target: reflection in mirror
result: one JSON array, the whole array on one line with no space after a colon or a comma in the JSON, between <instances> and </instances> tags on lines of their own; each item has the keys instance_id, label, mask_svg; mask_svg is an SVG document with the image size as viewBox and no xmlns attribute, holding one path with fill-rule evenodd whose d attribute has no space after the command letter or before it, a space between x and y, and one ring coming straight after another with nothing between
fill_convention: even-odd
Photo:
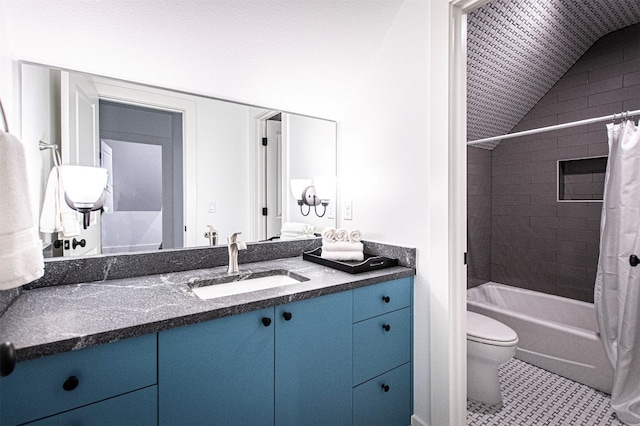
<instances>
[{"instance_id":1,"label":"reflection in mirror","mask_svg":"<svg viewBox=\"0 0 640 426\"><path fill-rule=\"evenodd\" d=\"M22 137L25 145L36 147L40 141L57 146L63 165L79 165L106 168L109 174L103 211L91 212L90 227L67 233L62 230L41 233L42 241L52 243L54 256L75 256L85 254L117 253L210 245L216 236L218 244L225 244L227 236L241 231L241 241L261 241L280 237L283 228L298 229L298 224L311 225L317 234L326 226L335 226L335 198L331 203L325 216L303 215L288 183L293 179L311 179L317 176L336 176L336 122L221 100L34 64L21 63ZM33 181L39 182L39 196L41 213L54 163L56 149L43 149L37 158L41 166ZM65 182L54 181L62 188Z\"/></svg>"}]
</instances>

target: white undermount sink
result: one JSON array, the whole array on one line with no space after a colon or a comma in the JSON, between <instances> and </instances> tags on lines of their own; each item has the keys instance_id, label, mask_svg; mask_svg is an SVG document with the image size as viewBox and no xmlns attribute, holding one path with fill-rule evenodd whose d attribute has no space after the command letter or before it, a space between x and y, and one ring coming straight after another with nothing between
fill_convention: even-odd
<instances>
[{"instance_id":1,"label":"white undermount sink","mask_svg":"<svg viewBox=\"0 0 640 426\"><path fill-rule=\"evenodd\" d=\"M309 279L285 270L275 270L271 271L225 276L208 279L207 278L195 280L189 283L191 290L201 299L205 300L255 291L263 290L303 282Z\"/></svg>"}]
</instances>

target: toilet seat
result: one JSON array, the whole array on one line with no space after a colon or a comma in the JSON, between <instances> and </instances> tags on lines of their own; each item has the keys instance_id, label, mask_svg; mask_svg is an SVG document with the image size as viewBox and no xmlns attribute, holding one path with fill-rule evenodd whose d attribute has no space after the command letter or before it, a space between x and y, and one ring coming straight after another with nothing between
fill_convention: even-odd
<instances>
[{"instance_id":1,"label":"toilet seat","mask_svg":"<svg viewBox=\"0 0 640 426\"><path fill-rule=\"evenodd\" d=\"M467 339L475 342L497 346L515 346L518 342L518 337L515 331L506 325L490 317L473 312L467 311Z\"/></svg>"}]
</instances>

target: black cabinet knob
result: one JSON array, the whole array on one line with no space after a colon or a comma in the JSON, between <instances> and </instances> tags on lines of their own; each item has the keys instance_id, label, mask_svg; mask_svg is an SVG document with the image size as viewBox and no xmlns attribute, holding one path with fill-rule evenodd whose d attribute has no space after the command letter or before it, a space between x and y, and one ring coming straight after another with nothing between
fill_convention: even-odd
<instances>
[{"instance_id":1,"label":"black cabinet knob","mask_svg":"<svg viewBox=\"0 0 640 426\"><path fill-rule=\"evenodd\" d=\"M86 245L86 241L85 239L81 239L79 242L76 238L73 238L72 245L73 249L76 249L77 246L79 245L79 246L84 248Z\"/></svg>"},{"instance_id":2,"label":"black cabinet knob","mask_svg":"<svg viewBox=\"0 0 640 426\"><path fill-rule=\"evenodd\" d=\"M390 388L388 385L382 384L381 388L385 391L383 392L387 392L391 389Z\"/></svg>"},{"instance_id":3,"label":"black cabinet knob","mask_svg":"<svg viewBox=\"0 0 640 426\"><path fill-rule=\"evenodd\" d=\"M381 327L386 331L390 331L390 327L391 328L389 324L385 324Z\"/></svg>"},{"instance_id":4,"label":"black cabinet knob","mask_svg":"<svg viewBox=\"0 0 640 426\"><path fill-rule=\"evenodd\" d=\"M76 389L79 384L79 379L75 376L70 376L63 384L63 389L66 391L71 391L75 389Z\"/></svg>"},{"instance_id":5,"label":"black cabinet knob","mask_svg":"<svg viewBox=\"0 0 640 426\"><path fill-rule=\"evenodd\" d=\"M640 259L634 254L632 254L629 259L630 264L632 267L636 267L639 263L640 265Z\"/></svg>"},{"instance_id":6,"label":"black cabinet knob","mask_svg":"<svg viewBox=\"0 0 640 426\"><path fill-rule=\"evenodd\" d=\"M0 377L7 376L12 373L15 367L16 363L16 352L14 346L11 342L4 342L0 344Z\"/></svg>"},{"instance_id":7,"label":"black cabinet knob","mask_svg":"<svg viewBox=\"0 0 640 426\"><path fill-rule=\"evenodd\" d=\"M289 312L284 312L283 314L283 319L284 317L285 321L287 321L291 320L292 316L293 315Z\"/></svg>"},{"instance_id":8,"label":"black cabinet knob","mask_svg":"<svg viewBox=\"0 0 640 426\"><path fill-rule=\"evenodd\" d=\"M271 319L267 317L263 317L262 320L262 324L266 327L270 326L272 320Z\"/></svg>"},{"instance_id":9,"label":"black cabinet knob","mask_svg":"<svg viewBox=\"0 0 640 426\"><path fill-rule=\"evenodd\" d=\"M385 303L390 303L390 297L388 296L383 296L382 299Z\"/></svg>"}]
</instances>

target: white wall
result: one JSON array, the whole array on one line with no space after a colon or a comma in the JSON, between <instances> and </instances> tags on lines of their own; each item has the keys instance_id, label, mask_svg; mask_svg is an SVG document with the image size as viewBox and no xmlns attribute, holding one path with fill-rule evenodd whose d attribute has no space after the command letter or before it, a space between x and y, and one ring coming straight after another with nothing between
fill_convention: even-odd
<instances>
[{"instance_id":1,"label":"white wall","mask_svg":"<svg viewBox=\"0 0 640 426\"><path fill-rule=\"evenodd\" d=\"M418 270L415 293L415 423L449 425L448 304L448 212L447 48L449 18L447 0L335 1L219 2L120 1L82 2L67 0L2 0L8 26L11 59L23 59L247 102L337 120L339 132L339 176L343 199L353 199L353 221L340 221L341 226L362 229L366 239L417 247ZM14 75L11 85L2 83L0 95L4 99L17 83ZM10 67L4 59L0 64L2 75Z\"/></svg>"},{"instance_id":2,"label":"white wall","mask_svg":"<svg viewBox=\"0 0 640 426\"><path fill-rule=\"evenodd\" d=\"M427 425L430 421L430 392L429 291L431 270L436 267L430 260L430 181L433 166L430 161L429 79L429 36L428 27L430 8L427 1L405 1L367 74L363 76L364 82L356 93L339 122L339 171L342 200L352 200L353 221L341 221L339 226L360 229L366 239L416 247L418 258L418 273L415 278L414 359L414 420Z\"/></svg>"}]
</instances>

